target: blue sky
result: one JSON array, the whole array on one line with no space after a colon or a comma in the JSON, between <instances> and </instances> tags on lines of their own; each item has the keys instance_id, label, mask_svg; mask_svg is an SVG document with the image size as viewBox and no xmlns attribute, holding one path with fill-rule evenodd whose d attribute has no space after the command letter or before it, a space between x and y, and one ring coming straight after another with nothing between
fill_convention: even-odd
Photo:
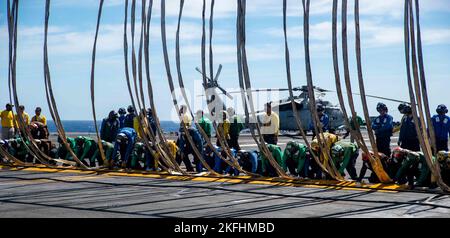
<instances>
[{"instance_id":1,"label":"blue sky","mask_svg":"<svg viewBox=\"0 0 450 238\"><path fill-rule=\"evenodd\" d=\"M49 38L49 60L55 94L62 119L92 119L89 90L91 54L98 7L98 0L52 0L51 8ZM387 97L408 100L404 56L403 33L403 0L388 0L382 1L360 0L363 65L367 93ZM247 10L247 45L251 79L254 88L287 87L284 58L282 23L282 0L249 0ZM106 0L99 35L96 70L96 101L98 117L103 118L110 110L130 104L124 75L123 56L123 32L124 0ZM18 42L17 75L20 102L26 106L30 114L36 106L42 106L44 114L48 114L44 88L42 51L44 23L44 0L20 1ZM425 67L429 88L430 101L433 109L440 103L450 104L448 93L450 73L450 0L421 1L421 17ZM331 50L331 0L312 0L310 28L312 71L315 85L329 89L335 89ZM238 85L235 42L236 1L216 0L214 40L214 51L215 69L220 62L223 66L220 82L223 87L236 89ZM201 66L200 48L201 32L201 0L187 0L185 6L181 37L182 71L186 85L192 93L196 82L201 79L194 67ZM174 113L163 63L160 34L160 0L155 0L151 30L150 54L151 60L150 69L159 116L163 120L172 119ZM296 86L306 85L303 48L301 0L289 0L288 5L289 40L293 81ZM8 54L6 16L6 4L2 3L0 7L0 60L0 102L8 102L7 83L7 70ZM179 0L168 0L167 5L167 26L172 74L176 75L174 42ZM349 1L349 55L351 76L355 91L357 91L357 74L355 65L354 42L353 1ZM386 102L398 120L397 103ZM378 100L369 99L370 114L375 114L375 106ZM336 95L330 94L325 97L337 103ZM260 96L259 108L268 96ZM362 111L358 96L356 105L358 112ZM200 99L191 94L193 99Z\"/></svg>"}]
</instances>

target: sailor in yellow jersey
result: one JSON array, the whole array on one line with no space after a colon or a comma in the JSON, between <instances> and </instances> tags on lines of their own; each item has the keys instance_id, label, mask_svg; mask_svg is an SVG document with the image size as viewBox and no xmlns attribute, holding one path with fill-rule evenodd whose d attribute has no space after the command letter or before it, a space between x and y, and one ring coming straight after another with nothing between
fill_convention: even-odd
<instances>
[{"instance_id":1,"label":"sailor in yellow jersey","mask_svg":"<svg viewBox=\"0 0 450 238\"><path fill-rule=\"evenodd\" d=\"M159 164L164 164L162 165L167 166L161 158L161 154L157 151L154 151L155 158L154 156L153 160L153 164L154 165L149 167L151 168L153 167L153 170L157 171L161 169L160 168ZM173 140L167 140L167 143L165 144L169 150L170 154L169 156L173 158L176 158L178 150L178 146L177 146L175 141ZM163 142L159 142L161 143L160 147L164 146Z\"/></svg>"},{"instance_id":2,"label":"sailor in yellow jersey","mask_svg":"<svg viewBox=\"0 0 450 238\"><path fill-rule=\"evenodd\" d=\"M146 110L144 109L143 108L139 116L135 116L133 120L133 127L135 130L137 134L138 138L142 139L148 132L148 131L147 127L142 127L141 124L140 119L142 118L146 118ZM142 134L143 133L145 134Z\"/></svg>"},{"instance_id":3,"label":"sailor in yellow jersey","mask_svg":"<svg viewBox=\"0 0 450 238\"><path fill-rule=\"evenodd\" d=\"M38 107L35 109L35 113L36 115L32 117L31 121L34 122L32 121L37 121L43 123L45 125L47 125L47 120L45 116L41 114L42 109L39 107Z\"/></svg>"},{"instance_id":4,"label":"sailor in yellow jersey","mask_svg":"<svg viewBox=\"0 0 450 238\"><path fill-rule=\"evenodd\" d=\"M19 114L21 114L25 123L26 126L30 125L30 118L29 114L25 112L25 107L22 105L20 105L19 108ZM17 114L15 116L15 126L16 128L20 128L19 125L19 118Z\"/></svg>"},{"instance_id":5,"label":"sailor in yellow jersey","mask_svg":"<svg viewBox=\"0 0 450 238\"><path fill-rule=\"evenodd\" d=\"M2 129L1 132L1 138L5 140L8 139L13 138L15 134L15 130L14 115L12 109L13 105L9 103L7 104L6 105L6 110L2 111L0 111L0 116Z\"/></svg>"},{"instance_id":6,"label":"sailor in yellow jersey","mask_svg":"<svg viewBox=\"0 0 450 238\"><path fill-rule=\"evenodd\" d=\"M270 102L265 105L266 112L263 117L262 122L261 132L263 135L264 141L269 144L277 145L278 139L279 130L280 126L280 122L278 114L272 111L272 107Z\"/></svg>"},{"instance_id":7,"label":"sailor in yellow jersey","mask_svg":"<svg viewBox=\"0 0 450 238\"><path fill-rule=\"evenodd\" d=\"M216 137L218 138L220 133L220 136L223 138L228 142L230 138L230 122L228 119L228 114L227 112L223 110L222 113L222 121L218 123L218 127L217 125L219 135L216 132ZM217 139L217 146L222 147L226 146L221 144L221 140Z\"/></svg>"},{"instance_id":8,"label":"sailor in yellow jersey","mask_svg":"<svg viewBox=\"0 0 450 238\"><path fill-rule=\"evenodd\" d=\"M324 151L321 151L321 147L319 143L317 136L311 143L311 148L314 154L319 157L320 162L326 167L327 163L329 165L330 158L327 156L329 155L326 151L330 151L332 147L339 139L337 135L327 132L323 132L320 137L325 146ZM323 176L321 167L320 167L314 159L312 159L310 164L311 168L311 177L314 178L318 179L322 179Z\"/></svg>"}]
</instances>

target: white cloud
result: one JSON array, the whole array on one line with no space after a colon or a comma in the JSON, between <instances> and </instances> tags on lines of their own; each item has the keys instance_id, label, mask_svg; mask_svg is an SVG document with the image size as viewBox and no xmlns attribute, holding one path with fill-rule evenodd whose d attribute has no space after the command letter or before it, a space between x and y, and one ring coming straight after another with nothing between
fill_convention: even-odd
<instances>
[{"instance_id":1,"label":"white cloud","mask_svg":"<svg viewBox=\"0 0 450 238\"><path fill-rule=\"evenodd\" d=\"M363 47L370 48L396 46L404 43L404 31L402 26L384 25L381 21L365 20L360 22L362 41ZM450 44L450 29L442 28L428 28L426 29L422 29L422 40L425 45ZM331 42L332 32L332 25L330 21L326 21L310 25L310 37L311 43ZM289 38L295 38L293 39L303 38L303 27L301 26L288 27L288 34ZM269 29L258 31L259 33L263 33L276 38L283 38L283 30L278 28L267 28ZM351 40L354 38L354 21L348 21L348 39ZM340 28L340 24L338 24L338 37L340 37L341 30Z\"/></svg>"}]
</instances>

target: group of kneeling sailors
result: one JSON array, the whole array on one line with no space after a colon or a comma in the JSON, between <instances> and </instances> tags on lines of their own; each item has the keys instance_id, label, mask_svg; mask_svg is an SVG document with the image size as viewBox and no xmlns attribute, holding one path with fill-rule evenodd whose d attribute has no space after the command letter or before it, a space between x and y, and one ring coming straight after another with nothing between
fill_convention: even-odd
<instances>
[{"instance_id":1,"label":"group of kneeling sailors","mask_svg":"<svg viewBox=\"0 0 450 238\"><path fill-rule=\"evenodd\" d=\"M105 163L101 158L97 143L94 139L84 136L79 136L75 138L66 138L69 145L79 159L89 167L105 166L111 168L125 168L137 170L158 171L164 163L153 144L150 148L138 138L136 132L133 128L125 127L120 129L113 143L102 140L102 145L105 152ZM310 149L299 141L289 141L283 152L279 145L267 144L269 151L283 170L295 177L315 179L330 179L329 175L324 173L313 157L317 155L322 163L324 158L316 139L312 141ZM385 171L398 185L407 183L411 186L432 186L430 170L421 152L415 152L398 147L393 150L392 156L388 157L380 153L381 162ZM324 132L323 136L327 146L330 150L331 160L340 174L356 181L362 181L369 169L372 173L367 180L372 183L380 182L371 165L369 156L362 152L362 167L358 176L355 166L356 162L360 155L359 149L356 143L340 141L336 135ZM240 172L223 161L227 156L223 149L215 144L215 149L222 154L222 159L205 143L196 128L192 127L186 129L193 139L194 144L201 153L203 158L214 171L220 174L239 175ZM243 170L265 176L278 176L274 168L264 154L257 151L236 150L231 147L231 153L238 161ZM186 136L182 132L177 141L167 141L167 145L179 164L184 163L187 172L203 172L205 169L193 149L190 143L187 143ZM34 123L30 126L33 134L39 139L35 139L45 152L53 158L59 158L63 161L73 161L73 157L59 137L59 147L52 146L48 138L46 127L38 123ZM21 138L0 141L1 145L12 155L25 162L33 162L33 158L29 153ZM440 151L434 159L440 164L441 171L444 182L450 183L450 159L449 152ZM189 155L193 155L193 164L191 160Z\"/></svg>"}]
</instances>

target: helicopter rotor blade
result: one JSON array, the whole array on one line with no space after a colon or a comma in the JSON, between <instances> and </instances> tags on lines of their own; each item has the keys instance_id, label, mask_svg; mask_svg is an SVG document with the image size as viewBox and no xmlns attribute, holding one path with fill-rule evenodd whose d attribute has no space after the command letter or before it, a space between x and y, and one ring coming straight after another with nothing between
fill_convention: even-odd
<instances>
[{"instance_id":1,"label":"helicopter rotor blade","mask_svg":"<svg viewBox=\"0 0 450 238\"><path fill-rule=\"evenodd\" d=\"M211 82L217 82L217 80L220 74L222 69L222 65L220 64L219 63L219 67L215 77L214 80L212 80L207 76L205 74L206 79L210 81ZM224 89L216 83L215 84L219 90L229 98L232 100L233 100L233 96L230 94ZM204 75L204 73L198 68L200 67L196 67L195 70L201 74ZM203 95L197 95L200 96L205 96Z\"/></svg>"},{"instance_id":2,"label":"helicopter rotor blade","mask_svg":"<svg viewBox=\"0 0 450 238\"><path fill-rule=\"evenodd\" d=\"M269 88L265 89L264 88L260 89L252 89L251 92L271 92L280 91L278 92L285 91L289 91L289 89L285 88ZM240 93L240 91L231 91L228 93L234 93L232 94ZM301 89L297 88L293 88L293 91L298 91Z\"/></svg>"},{"instance_id":3,"label":"helicopter rotor blade","mask_svg":"<svg viewBox=\"0 0 450 238\"><path fill-rule=\"evenodd\" d=\"M197 67L194 69L202 75L204 75L204 73L198 68L200 67ZM210 81L212 80L207 76L205 74L206 79Z\"/></svg>"},{"instance_id":4,"label":"helicopter rotor blade","mask_svg":"<svg viewBox=\"0 0 450 238\"><path fill-rule=\"evenodd\" d=\"M214 81L216 81L217 83L217 81L222 69L222 64L219 64L219 68L218 69L215 78L214 76Z\"/></svg>"},{"instance_id":5,"label":"helicopter rotor blade","mask_svg":"<svg viewBox=\"0 0 450 238\"><path fill-rule=\"evenodd\" d=\"M233 96L230 94L224 89L220 86L217 86L218 89L229 98L232 100L233 100Z\"/></svg>"}]
</instances>

